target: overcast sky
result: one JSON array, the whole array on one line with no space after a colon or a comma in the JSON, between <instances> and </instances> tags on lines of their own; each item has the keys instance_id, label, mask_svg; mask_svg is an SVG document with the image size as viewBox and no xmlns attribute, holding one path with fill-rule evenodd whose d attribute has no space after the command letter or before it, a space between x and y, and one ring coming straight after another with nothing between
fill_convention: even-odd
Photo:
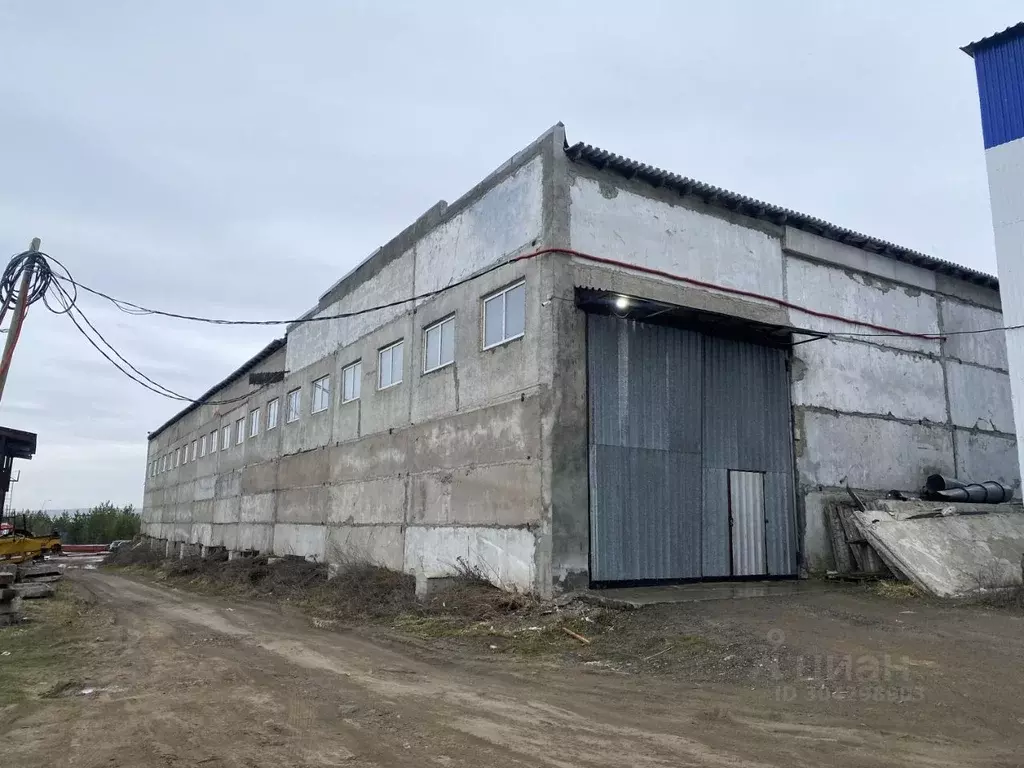
<instances>
[{"instance_id":1,"label":"overcast sky","mask_svg":"<svg viewBox=\"0 0 1024 768\"><path fill-rule=\"evenodd\" d=\"M309 308L323 290L438 200L455 198L557 121L564 121L570 143L580 140L988 272L995 266L973 65L958 47L1021 20L1020 2L660 2L433 2L75 1L5 0L0 9L0 257L22 251L34 236L81 281L124 298L180 312L243 318L294 316ZM89 347L66 318L51 315L39 304L30 313L0 408L0 424L39 432L36 459L18 464L15 507L52 508L141 502L147 434L180 408L127 380ZM80 304L109 340L150 377L196 397L276 335L275 329L231 329L125 316L87 297Z\"/></svg>"}]
</instances>

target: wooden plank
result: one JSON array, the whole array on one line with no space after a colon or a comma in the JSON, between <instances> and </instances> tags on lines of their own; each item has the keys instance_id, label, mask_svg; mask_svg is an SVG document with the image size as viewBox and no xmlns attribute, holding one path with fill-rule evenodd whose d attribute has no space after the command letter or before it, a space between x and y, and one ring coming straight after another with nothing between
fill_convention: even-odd
<instances>
[{"instance_id":1,"label":"wooden plank","mask_svg":"<svg viewBox=\"0 0 1024 768\"><path fill-rule=\"evenodd\" d=\"M847 574L859 569L854 569L854 563L850 548L847 543L845 534L838 511L834 505L826 503L825 508L826 518L830 535L837 572L841 574Z\"/></svg>"}]
</instances>

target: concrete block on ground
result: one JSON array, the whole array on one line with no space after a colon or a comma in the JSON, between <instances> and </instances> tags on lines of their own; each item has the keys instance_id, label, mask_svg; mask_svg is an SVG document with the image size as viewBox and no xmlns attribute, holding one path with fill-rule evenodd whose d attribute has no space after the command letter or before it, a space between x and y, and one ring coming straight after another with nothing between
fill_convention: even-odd
<instances>
[{"instance_id":1,"label":"concrete block on ground","mask_svg":"<svg viewBox=\"0 0 1024 768\"><path fill-rule=\"evenodd\" d=\"M53 585L43 583L23 582L14 585L13 589L15 589L19 597L26 599L35 599L52 597L55 593L55 589Z\"/></svg>"},{"instance_id":2,"label":"concrete block on ground","mask_svg":"<svg viewBox=\"0 0 1024 768\"><path fill-rule=\"evenodd\" d=\"M885 490L894 489L917 491L930 473L948 474L953 471L953 439L948 427L917 424L907 424L888 420L796 410L797 464L801 484L840 487L847 484L855 488Z\"/></svg>"},{"instance_id":3,"label":"concrete block on ground","mask_svg":"<svg viewBox=\"0 0 1024 768\"><path fill-rule=\"evenodd\" d=\"M422 573L417 573L415 579L415 592L417 599L421 602L425 602L456 585L458 581L458 577L429 577Z\"/></svg>"}]
</instances>

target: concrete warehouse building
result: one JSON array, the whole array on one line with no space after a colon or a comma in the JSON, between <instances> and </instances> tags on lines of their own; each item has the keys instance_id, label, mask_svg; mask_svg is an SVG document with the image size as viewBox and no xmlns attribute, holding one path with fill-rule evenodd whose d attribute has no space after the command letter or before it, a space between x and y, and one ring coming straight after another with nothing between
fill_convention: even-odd
<instances>
[{"instance_id":1,"label":"concrete warehouse building","mask_svg":"<svg viewBox=\"0 0 1024 768\"><path fill-rule=\"evenodd\" d=\"M143 531L173 549L184 544L330 560L364 559L429 578L468 564L498 584L543 593L592 584L667 579L793 576L830 567L831 549L823 519L823 503L849 486L868 494L918 489L929 472L1020 484L1003 332L961 333L1002 326L998 285L993 277L580 144L569 146L558 124L451 205L441 201L324 293L302 321L150 436Z\"/></svg>"}]
</instances>

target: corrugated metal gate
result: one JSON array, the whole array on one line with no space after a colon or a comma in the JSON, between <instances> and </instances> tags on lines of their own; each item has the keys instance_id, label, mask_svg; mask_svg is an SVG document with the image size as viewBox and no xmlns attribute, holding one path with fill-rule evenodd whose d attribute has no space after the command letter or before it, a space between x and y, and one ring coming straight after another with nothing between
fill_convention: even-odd
<instances>
[{"instance_id":1,"label":"corrugated metal gate","mask_svg":"<svg viewBox=\"0 0 1024 768\"><path fill-rule=\"evenodd\" d=\"M590 408L590 463L591 579L597 582L797 574L789 387L784 350L603 315L588 314L588 380Z\"/></svg>"}]
</instances>

